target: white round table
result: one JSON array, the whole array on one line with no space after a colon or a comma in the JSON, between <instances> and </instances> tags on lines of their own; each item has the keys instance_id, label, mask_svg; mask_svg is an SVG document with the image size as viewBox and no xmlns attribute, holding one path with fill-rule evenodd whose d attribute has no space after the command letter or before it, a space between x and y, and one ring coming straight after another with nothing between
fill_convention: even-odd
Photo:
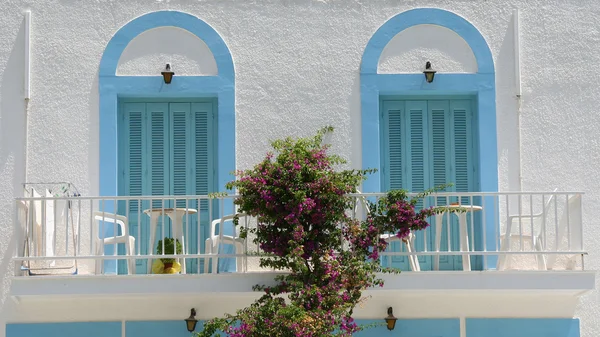
<instances>
[{"instance_id":1,"label":"white round table","mask_svg":"<svg viewBox=\"0 0 600 337\"><path fill-rule=\"evenodd\" d=\"M436 250L439 251L441 243L441 235L443 223L443 217L445 213L449 212L454 214L458 217L459 223L460 252L466 252L470 251L467 223L467 213L479 211L483 210L482 206L475 205L455 204L440 206L441 207L445 207L448 211L435 215L436 219ZM471 271L470 255L462 255L463 270L467 271ZM439 262L440 256L436 254L434 261L434 269L439 271ZM457 212L452 210L459 210L463 209L467 212ZM448 226L450 226L450 222L448 222ZM448 251L450 251L450 247L448 247Z\"/></svg>"},{"instance_id":2,"label":"white round table","mask_svg":"<svg viewBox=\"0 0 600 337\"><path fill-rule=\"evenodd\" d=\"M159 217L166 215L172 220L173 228L173 237L179 240L182 246L182 250L185 255L186 249L184 237L183 224L183 220L184 216L197 213L197 209L185 208L153 208L144 210L144 213L150 217L150 226L149 255L153 255L154 251L154 244L156 236L156 229ZM151 261L148 261L147 271L150 275L152 265ZM186 273L185 264L185 258L181 263L182 267L182 273ZM173 254L177 254L176 250ZM179 263L181 259L177 259Z\"/></svg>"}]
</instances>

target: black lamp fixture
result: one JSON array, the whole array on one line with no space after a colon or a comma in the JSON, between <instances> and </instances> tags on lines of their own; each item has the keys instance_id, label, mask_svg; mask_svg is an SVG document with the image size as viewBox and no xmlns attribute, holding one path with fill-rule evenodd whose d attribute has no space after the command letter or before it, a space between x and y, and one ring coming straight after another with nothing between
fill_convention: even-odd
<instances>
[{"instance_id":1,"label":"black lamp fixture","mask_svg":"<svg viewBox=\"0 0 600 337\"><path fill-rule=\"evenodd\" d=\"M196 312L194 308L192 308L190 313L190 317L189 317L186 319L185 320L187 328L188 331L191 332L195 331L196 325L198 321L195 317L196 316Z\"/></svg>"},{"instance_id":2,"label":"black lamp fixture","mask_svg":"<svg viewBox=\"0 0 600 337\"><path fill-rule=\"evenodd\" d=\"M393 311L392 307L389 307L387 310L388 315L385 319L385 322L386 320L388 330L394 330L396 324L397 318L393 316Z\"/></svg>"},{"instance_id":3,"label":"black lamp fixture","mask_svg":"<svg viewBox=\"0 0 600 337\"><path fill-rule=\"evenodd\" d=\"M433 82L436 71L431 67L431 62L427 61L425 66L425 70L423 72L425 76L427 82L429 83Z\"/></svg>"},{"instance_id":4,"label":"black lamp fixture","mask_svg":"<svg viewBox=\"0 0 600 337\"><path fill-rule=\"evenodd\" d=\"M175 72L171 71L171 65L168 63L167 63L164 70L161 73L166 84L170 84L172 80L174 73Z\"/></svg>"}]
</instances>

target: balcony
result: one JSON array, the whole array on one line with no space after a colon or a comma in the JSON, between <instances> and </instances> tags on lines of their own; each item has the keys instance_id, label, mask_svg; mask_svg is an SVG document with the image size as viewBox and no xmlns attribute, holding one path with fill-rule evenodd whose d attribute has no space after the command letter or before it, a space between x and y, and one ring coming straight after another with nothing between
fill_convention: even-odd
<instances>
[{"instance_id":1,"label":"balcony","mask_svg":"<svg viewBox=\"0 0 600 337\"><path fill-rule=\"evenodd\" d=\"M57 299L67 295L83 298L113 296L187 296L202 294L204 299L231 295L243 302L255 297L251 289L254 284L271 282L275 271L259 267L260 249L250 239L242 240L227 215L232 215L234 196L211 198L207 196L151 196L145 197L49 197L17 198L16 224L22 244L13 260L17 274L13 280L11 295L16 302L29 299ZM374 297L386 298L390 292L413 294L435 292L446 296L479 292L487 295L525 292L534 299L543 294L573 298L594 288L594 273L585 271L582 220L582 193L568 192L548 192L544 193L438 193L423 199L423 206L446 206L446 213L429 218L430 227L411 236L410 240L398 240L393 235L382 236L391 241L388 251L382 254L382 265L403 270L401 275L385 275L385 288L367 291ZM356 207L348 210L348 215L357 218L365 217L364 200L374 201L385 194L355 194ZM165 265L156 260L174 259L182 268L168 269L175 274L165 274ZM169 251L166 238L176 238L182 243L180 251ZM245 217L240 220L240 226L256 227L256 219Z\"/></svg>"}]
</instances>

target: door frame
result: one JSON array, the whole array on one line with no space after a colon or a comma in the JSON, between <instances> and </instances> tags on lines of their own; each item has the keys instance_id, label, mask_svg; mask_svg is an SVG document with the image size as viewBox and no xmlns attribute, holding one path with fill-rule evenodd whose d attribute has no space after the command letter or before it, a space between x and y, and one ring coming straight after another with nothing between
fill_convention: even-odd
<instances>
[{"instance_id":1,"label":"door frame","mask_svg":"<svg viewBox=\"0 0 600 337\"><path fill-rule=\"evenodd\" d=\"M235 153L236 132L235 125L235 73L232 55L226 43L216 30L200 18L184 12L167 10L148 13L132 19L117 30L106 46L101 58L98 71L98 137L99 143L98 166L98 190L100 196L116 196L118 191L117 178L118 174L117 153L117 124L118 98L123 97L218 97L218 140L217 189L225 192L227 182L234 178L231 173L236 168ZM169 85L165 84L162 76L158 73L153 76L117 76L117 70L121 56L131 41L141 34L149 30L163 27L176 27L187 31L206 44L213 56L217 65L218 74L213 76L193 76L177 75ZM105 274L113 274L117 272L115 260L104 260ZM233 203L228 200L221 209L226 213L233 213ZM102 210L112 213L116 211L111 203L102 206ZM106 255L113 254L112 247L107 247Z\"/></svg>"},{"instance_id":2,"label":"door frame","mask_svg":"<svg viewBox=\"0 0 600 337\"><path fill-rule=\"evenodd\" d=\"M379 108L380 95L476 95L478 118L478 131L480 135L478 143L479 169L479 184L481 192L498 192L498 162L496 104L496 87L494 63L491 51L484 37L476 27L464 18L452 12L436 8L417 8L400 13L386 21L373 35L369 40L363 53L360 68L361 130L361 155L362 169L380 169L380 137L381 129L379 121L380 106ZM435 25L451 30L464 40L473 53L477 64L477 73L437 73L433 82L427 83L421 69L415 69L414 73L392 74L378 74L378 68L380 59L384 49L395 36L405 30L418 25ZM498 219L494 212L485 212L485 237L482 241L489 250L497 249L498 244L496 223ZM381 172L375 172L367 177L362 186L363 192L380 192ZM495 269L498 256L486 256L483 260L483 269ZM493 200L488 200L486 196L486 203L493 204Z\"/></svg>"}]
</instances>

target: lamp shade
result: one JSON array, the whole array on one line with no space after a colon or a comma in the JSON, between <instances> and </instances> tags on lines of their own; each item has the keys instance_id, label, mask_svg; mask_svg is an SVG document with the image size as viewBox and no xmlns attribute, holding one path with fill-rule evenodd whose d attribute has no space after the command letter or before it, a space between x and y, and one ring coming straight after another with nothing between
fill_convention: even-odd
<instances>
[{"instance_id":1,"label":"lamp shade","mask_svg":"<svg viewBox=\"0 0 600 337\"><path fill-rule=\"evenodd\" d=\"M397 318L393 316L393 311L392 307L389 307L387 311L388 315L385 319L387 326L388 330L394 330L396 324Z\"/></svg>"},{"instance_id":2,"label":"lamp shade","mask_svg":"<svg viewBox=\"0 0 600 337\"><path fill-rule=\"evenodd\" d=\"M427 82L429 83L433 82L436 71L433 68L432 70L431 62L427 61L426 64L425 69L423 72L425 76Z\"/></svg>"},{"instance_id":3,"label":"lamp shade","mask_svg":"<svg viewBox=\"0 0 600 337\"><path fill-rule=\"evenodd\" d=\"M165 68L161 73L166 84L170 84L174 75L174 73L171 69L171 68L170 64L166 64Z\"/></svg>"},{"instance_id":4,"label":"lamp shade","mask_svg":"<svg viewBox=\"0 0 600 337\"><path fill-rule=\"evenodd\" d=\"M186 325L188 331L191 332L195 331L196 326L198 321L195 317L196 316L196 312L194 308L192 308L189 317L185 319Z\"/></svg>"}]
</instances>

